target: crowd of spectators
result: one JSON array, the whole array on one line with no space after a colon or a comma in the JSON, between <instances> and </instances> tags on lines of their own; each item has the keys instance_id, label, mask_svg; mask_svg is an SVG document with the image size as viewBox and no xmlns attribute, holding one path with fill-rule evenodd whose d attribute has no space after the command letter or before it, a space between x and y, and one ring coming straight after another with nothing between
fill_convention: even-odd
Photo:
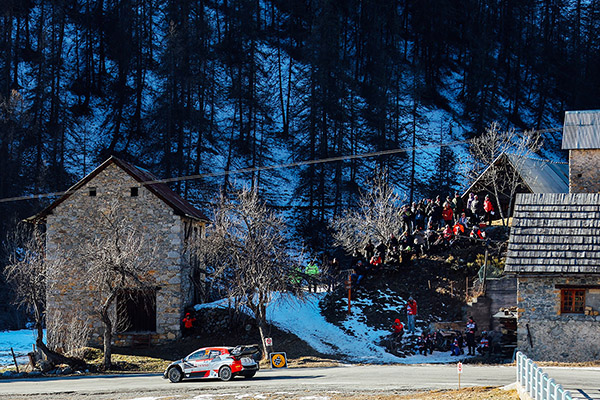
<instances>
[{"instance_id":1,"label":"crowd of spectators","mask_svg":"<svg viewBox=\"0 0 600 400\"><path fill-rule=\"evenodd\" d=\"M482 200L475 193L470 193L466 205L459 193L455 193L452 199L449 195L443 202L439 195L436 199L426 199L403 206L400 211L401 224L399 238L392 233L387 241L379 241L376 246L370 238L364 248L356 248L352 255L352 284L359 285L365 276L376 274L385 266L398 267L409 263L414 255L419 256L452 246L460 239L469 239L473 241L486 240L485 231L481 229L486 225L490 225L495 213L494 207L488 195Z\"/></svg>"}]
</instances>

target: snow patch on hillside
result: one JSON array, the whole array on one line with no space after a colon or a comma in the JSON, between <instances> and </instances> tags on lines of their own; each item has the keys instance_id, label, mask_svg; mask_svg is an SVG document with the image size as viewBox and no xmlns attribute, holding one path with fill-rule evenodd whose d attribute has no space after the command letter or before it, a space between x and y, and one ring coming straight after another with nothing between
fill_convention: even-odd
<instances>
[{"instance_id":1,"label":"snow patch on hillside","mask_svg":"<svg viewBox=\"0 0 600 400\"><path fill-rule=\"evenodd\" d=\"M349 362L414 364L425 363L450 363L466 358L466 356L452 357L449 352L443 352L434 351L432 355L425 356L417 355L404 358L397 357L387 352L384 347L377 345L383 337L389 335L389 331L372 328L365 323L365 318L359 313L350 315L343 323L343 329L326 321L320 310L319 303L327 293L315 293L307 294L306 298L301 300L292 295L285 293L277 293L267 308L267 317L270 323L285 331L292 333L305 341L313 348L321 353L336 356L341 356ZM194 306L196 310L218 307L227 307L227 299L216 302Z\"/></svg>"}]
</instances>

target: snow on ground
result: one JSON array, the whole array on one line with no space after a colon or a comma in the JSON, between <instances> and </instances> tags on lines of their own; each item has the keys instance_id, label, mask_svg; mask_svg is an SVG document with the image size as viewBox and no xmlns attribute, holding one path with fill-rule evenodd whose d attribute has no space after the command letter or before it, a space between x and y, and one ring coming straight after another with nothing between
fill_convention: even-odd
<instances>
[{"instance_id":1,"label":"snow on ground","mask_svg":"<svg viewBox=\"0 0 600 400\"><path fill-rule=\"evenodd\" d=\"M319 303L326 293L315 293L307 294L306 300L300 300L291 295L283 293L275 295L274 301L267 307L267 316L269 321L281 329L292 333L304 340L312 347L323 354L339 355L351 362L374 363L395 363L408 364L431 363L452 363L468 356L452 357L449 352L436 352L429 356L415 355L404 358L397 357L387 352L384 347L377 345L383 337L390 333L385 330L378 330L366 325L364 317L357 313L350 315L342 324L344 329L326 321L324 316L320 313ZM20 363L28 363L26 354L32 350L32 345L35 341L35 331L31 330L0 332L0 366L12 364L11 346L14 350ZM229 301L226 299L211 303L196 305L195 310L219 307L227 307Z\"/></svg>"},{"instance_id":2,"label":"snow on ground","mask_svg":"<svg viewBox=\"0 0 600 400\"><path fill-rule=\"evenodd\" d=\"M452 357L449 352L443 352L434 351L431 356L416 355L404 358L397 357L387 352L384 347L376 345L383 337L388 335L389 331L375 329L366 325L364 319L361 314L352 314L343 323L343 329L326 321L324 316L320 312L319 303L326 293L307 294L307 298L302 301L291 295L283 293L275 296L274 300L267 308L267 317L271 323L281 329L292 333L304 340L312 347L323 354L342 355L350 362L415 364L424 363L451 363L463 359L469 356ZM196 309L219 307L227 307L227 300L221 300L213 303L197 305Z\"/></svg>"},{"instance_id":3,"label":"snow on ground","mask_svg":"<svg viewBox=\"0 0 600 400\"><path fill-rule=\"evenodd\" d=\"M34 330L20 330L16 331L0 331L0 366L13 365L13 360L11 352L11 348L13 348L19 364L29 363L28 357L25 355L32 350L32 346L35 342L37 332Z\"/></svg>"}]
</instances>

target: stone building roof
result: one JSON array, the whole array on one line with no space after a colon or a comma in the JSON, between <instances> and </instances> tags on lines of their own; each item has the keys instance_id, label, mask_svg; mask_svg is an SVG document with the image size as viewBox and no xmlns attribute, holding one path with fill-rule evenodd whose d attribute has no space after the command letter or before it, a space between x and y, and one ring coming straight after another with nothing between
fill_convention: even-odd
<instances>
[{"instance_id":1,"label":"stone building roof","mask_svg":"<svg viewBox=\"0 0 600 400\"><path fill-rule=\"evenodd\" d=\"M571 194L521 194L517 196L505 268L505 272L522 273L600 273L600 193L573 193Z\"/></svg>"},{"instance_id":2,"label":"stone building roof","mask_svg":"<svg viewBox=\"0 0 600 400\"><path fill-rule=\"evenodd\" d=\"M59 198L46 208L36 215L27 219L29 221L43 220L58 205L64 201L72 194L91 180L111 164L115 164L172 208L176 215L184 216L195 220L208 222L208 218L205 215L186 200L171 190L167 184L162 182L154 175L148 171L113 156L112 156L82 179L70 188Z\"/></svg>"},{"instance_id":3,"label":"stone building roof","mask_svg":"<svg viewBox=\"0 0 600 400\"><path fill-rule=\"evenodd\" d=\"M589 110L587 111L569 111L565 112L565 117L563 130L562 150L581 149L600 149L600 110Z\"/></svg>"}]
</instances>

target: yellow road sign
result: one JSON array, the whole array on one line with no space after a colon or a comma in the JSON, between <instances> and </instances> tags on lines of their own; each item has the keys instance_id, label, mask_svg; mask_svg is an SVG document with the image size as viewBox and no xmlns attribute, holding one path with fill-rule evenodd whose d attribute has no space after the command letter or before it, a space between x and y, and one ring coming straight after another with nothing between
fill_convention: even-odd
<instances>
[{"instance_id":1,"label":"yellow road sign","mask_svg":"<svg viewBox=\"0 0 600 400\"><path fill-rule=\"evenodd\" d=\"M272 368L274 369L287 368L287 362L286 353L284 352L279 352L277 353L270 353L271 367Z\"/></svg>"}]
</instances>

